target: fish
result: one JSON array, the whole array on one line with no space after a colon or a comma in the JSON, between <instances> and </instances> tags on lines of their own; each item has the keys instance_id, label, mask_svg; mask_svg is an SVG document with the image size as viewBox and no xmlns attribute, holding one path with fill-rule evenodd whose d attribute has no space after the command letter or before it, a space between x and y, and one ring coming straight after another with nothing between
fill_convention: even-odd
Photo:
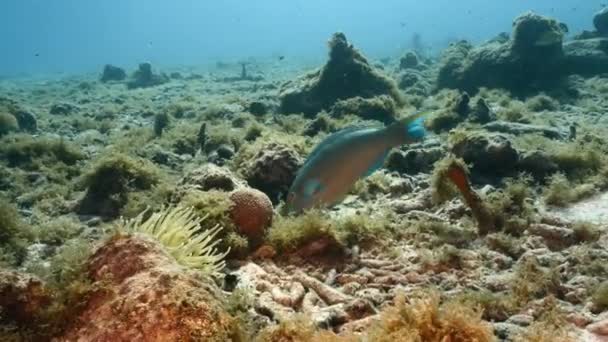
<instances>
[{"instance_id":1,"label":"fish","mask_svg":"<svg viewBox=\"0 0 608 342\"><path fill-rule=\"evenodd\" d=\"M299 213L312 208L330 206L337 204L344 198L355 182L370 175L382 166L390 150L395 147L416 142L422 140L426 134L423 124L425 113L418 113L397 121L387 126L355 126L346 128L329 136L317 145L309 155L303 166L299 169L286 197L286 208L288 213Z\"/></svg>"}]
</instances>

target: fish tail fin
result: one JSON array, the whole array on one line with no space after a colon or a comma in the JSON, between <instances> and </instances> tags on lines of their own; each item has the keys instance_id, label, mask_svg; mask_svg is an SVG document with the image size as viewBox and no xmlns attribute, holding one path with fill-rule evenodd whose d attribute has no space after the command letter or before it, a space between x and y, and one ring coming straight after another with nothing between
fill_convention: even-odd
<instances>
[{"instance_id":1,"label":"fish tail fin","mask_svg":"<svg viewBox=\"0 0 608 342\"><path fill-rule=\"evenodd\" d=\"M400 120L393 124L392 130L396 132L400 138L402 143L410 143L422 140L426 135L427 133L423 123L427 112L422 112L411 115Z\"/></svg>"}]
</instances>

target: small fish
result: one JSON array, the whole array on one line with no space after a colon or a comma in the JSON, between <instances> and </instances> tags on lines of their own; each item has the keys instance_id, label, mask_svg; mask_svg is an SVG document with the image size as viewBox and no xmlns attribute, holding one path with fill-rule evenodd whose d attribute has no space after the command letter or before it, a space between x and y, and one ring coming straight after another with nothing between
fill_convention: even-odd
<instances>
[{"instance_id":1,"label":"small fish","mask_svg":"<svg viewBox=\"0 0 608 342\"><path fill-rule=\"evenodd\" d=\"M288 211L298 213L314 207L330 206L340 202L345 196L356 181L369 175L383 166L386 157L391 148L421 140L426 134L423 124L423 113L405 118L385 127L352 127L344 129L329 136L316 147L298 173L288 193L286 205Z\"/></svg>"},{"instance_id":2,"label":"small fish","mask_svg":"<svg viewBox=\"0 0 608 342\"><path fill-rule=\"evenodd\" d=\"M278 57L279 61L281 61L285 59L285 56L282 55Z\"/></svg>"}]
</instances>

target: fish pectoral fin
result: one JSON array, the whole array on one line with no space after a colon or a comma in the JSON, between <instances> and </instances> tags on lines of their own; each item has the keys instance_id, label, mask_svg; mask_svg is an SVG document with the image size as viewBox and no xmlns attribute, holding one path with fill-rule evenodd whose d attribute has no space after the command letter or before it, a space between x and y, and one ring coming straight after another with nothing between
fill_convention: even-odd
<instances>
[{"instance_id":1,"label":"fish pectoral fin","mask_svg":"<svg viewBox=\"0 0 608 342\"><path fill-rule=\"evenodd\" d=\"M389 150L387 150L376 160L375 160L363 176L362 178L368 177L372 174L377 170L383 167L386 159L389 152Z\"/></svg>"}]
</instances>

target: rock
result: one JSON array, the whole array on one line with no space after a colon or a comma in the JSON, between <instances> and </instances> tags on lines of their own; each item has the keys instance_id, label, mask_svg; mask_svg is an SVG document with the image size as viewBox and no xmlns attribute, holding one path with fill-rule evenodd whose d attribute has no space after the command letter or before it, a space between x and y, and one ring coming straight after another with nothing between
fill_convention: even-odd
<instances>
[{"instance_id":1,"label":"rock","mask_svg":"<svg viewBox=\"0 0 608 342\"><path fill-rule=\"evenodd\" d=\"M439 69L437 79L437 88L459 88L459 86L464 80L463 74L464 72L464 65L463 61L465 61L473 49L473 47L468 41L462 40L451 44L448 48L443 51L439 65Z\"/></svg>"},{"instance_id":2,"label":"rock","mask_svg":"<svg viewBox=\"0 0 608 342\"><path fill-rule=\"evenodd\" d=\"M355 97L338 101L331 107L331 116L339 118L349 114L356 115L365 120L374 120L383 122L385 124L389 124L395 121L397 106L394 100L389 95L382 95L370 98Z\"/></svg>"},{"instance_id":3,"label":"rock","mask_svg":"<svg viewBox=\"0 0 608 342\"><path fill-rule=\"evenodd\" d=\"M512 43L513 50L518 51L521 56L526 56L539 48L546 47L551 47L555 48L561 46L564 33L557 21L531 12L528 12L515 19L513 24Z\"/></svg>"},{"instance_id":4,"label":"rock","mask_svg":"<svg viewBox=\"0 0 608 342\"><path fill-rule=\"evenodd\" d=\"M155 74L153 73L151 64L147 62L139 64L138 70L134 72L131 78L127 83L127 88L130 89L150 87L155 86L166 83L170 80L166 75L162 74Z\"/></svg>"},{"instance_id":5,"label":"rock","mask_svg":"<svg viewBox=\"0 0 608 342\"><path fill-rule=\"evenodd\" d=\"M608 35L608 7L604 7L594 15L593 22L594 26L598 33L602 34L603 35Z\"/></svg>"},{"instance_id":6,"label":"rock","mask_svg":"<svg viewBox=\"0 0 608 342\"><path fill-rule=\"evenodd\" d=\"M557 139L561 140L566 138L569 134L566 132L564 132L552 127L543 126L520 123L515 122L497 121L496 121L485 124L483 127L487 130L491 132L498 132L511 134L515 135L532 134L541 134L546 137L552 139Z\"/></svg>"},{"instance_id":7,"label":"rock","mask_svg":"<svg viewBox=\"0 0 608 342\"><path fill-rule=\"evenodd\" d=\"M559 167L546 152L542 151L530 151L523 154L519 160L517 168L521 171L525 172L531 175L535 180L540 181L546 178L546 177L559 171Z\"/></svg>"},{"instance_id":8,"label":"rock","mask_svg":"<svg viewBox=\"0 0 608 342\"><path fill-rule=\"evenodd\" d=\"M313 116L323 109L327 110L339 100L355 97L369 98L380 95L388 95L398 103L402 103L402 99L394 82L374 69L363 55L347 42L346 36L342 33L335 33L329 43L330 50L328 62L321 68L298 79L283 84L280 90L280 111L286 113L303 113L308 116Z\"/></svg>"},{"instance_id":9,"label":"rock","mask_svg":"<svg viewBox=\"0 0 608 342\"><path fill-rule=\"evenodd\" d=\"M266 194L258 190L249 188L242 187L233 191L230 195L230 198L234 204L231 208L230 213L232 220L240 233L252 240L261 240L264 236L266 228L271 224L273 216L273 208L272 203Z\"/></svg>"},{"instance_id":10,"label":"rock","mask_svg":"<svg viewBox=\"0 0 608 342\"><path fill-rule=\"evenodd\" d=\"M305 127L302 134L308 136L315 136L321 132L331 132L335 130L335 125L328 117L324 112L321 112L316 118L308 123Z\"/></svg>"},{"instance_id":11,"label":"rock","mask_svg":"<svg viewBox=\"0 0 608 342\"><path fill-rule=\"evenodd\" d=\"M416 68L419 64L418 57L415 52L408 52L400 59L399 68L402 69Z\"/></svg>"},{"instance_id":12,"label":"rock","mask_svg":"<svg viewBox=\"0 0 608 342\"><path fill-rule=\"evenodd\" d=\"M278 203L279 196L287 192L294 179L296 174L303 162L298 153L290 147L280 144L274 143L270 143L258 152L246 167L243 172L246 180L251 187L258 189L267 194L273 203Z\"/></svg>"},{"instance_id":13,"label":"rock","mask_svg":"<svg viewBox=\"0 0 608 342\"><path fill-rule=\"evenodd\" d=\"M128 202L130 192L148 190L154 185L158 183L158 176L153 170L155 169L153 164L143 159L133 159L120 154L114 154L99 161L83 178L83 184L87 189L85 195L76 205L75 210L78 215L90 215L101 216L107 219L115 218L119 216L121 210Z\"/></svg>"},{"instance_id":14,"label":"rock","mask_svg":"<svg viewBox=\"0 0 608 342\"><path fill-rule=\"evenodd\" d=\"M517 314L508 318L506 322L509 323L524 327L528 326L534 322L534 317L531 316L526 314Z\"/></svg>"},{"instance_id":15,"label":"rock","mask_svg":"<svg viewBox=\"0 0 608 342\"><path fill-rule=\"evenodd\" d=\"M407 69L399 74L398 79L398 85L400 89L404 90L405 93L411 95L427 96L430 93L431 87L429 83L422 74L421 72L413 69Z\"/></svg>"},{"instance_id":16,"label":"rock","mask_svg":"<svg viewBox=\"0 0 608 342\"><path fill-rule=\"evenodd\" d=\"M495 40L474 48L466 42L460 42L444 51L436 85L440 88L455 88L475 93L480 87L498 87L507 89L516 94L523 94L540 88L555 85L554 81L562 76L561 65L563 55L562 46L563 33L557 21L529 12L520 16L514 20L512 38L506 42Z\"/></svg>"},{"instance_id":17,"label":"rock","mask_svg":"<svg viewBox=\"0 0 608 342\"><path fill-rule=\"evenodd\" d=\"M268 109L267 105L263 102L259 101L253 101L249 103L248 107L248 111L252 114L257 116L261 116L267 113Z\"/></svg>"},{"instance_id":18,"label":"rock","mask_svg":"<svg viewBox=\"0 0 608 342\"><path fill-rule=\"evenodd\" d=\"M72 104L66 103L62 103L58 104L55 104L50 108L49 113L53 115L68 115L78 110L78 109L79 108Z\"/></svg>"},{"instance_id":19,"label":"rock","mask_svg":"<svg viewBox=\"0 0 608 342\"><path fill-rule=\"evenodd\" d=\"M593 76L608 72L608 38L593 38L591 39L575 40L564 43L564 50L565 58L563 68L564 72L571 74L578 74L588 76Z\"/></svg>"},{"instance_id":20,"label":"rock","mask_svg":"<svg viewBox=\"0 0 608 342\"><path fill-rule=\"evenodd\" d=\"M572 229L545 224L539 223L535 224L531 224L527 229L530 234L540 236L544 238L549 246L554 245L570 245L576 243L574 233Z\"/></svg>"},{"instance_id":21,"label":"rock","mask_svg":"<svg viewBox=\"0 0 608 342\"><path fill-rule=\"evenodd\" d=\"M607 319L600 321L590 324L586 327L586 330L594 334L608 337L608 319Z\"/></svg>"},{"instance_id":22,"label":"rock","mask_svg":"<svg viewBox=\"0 0 608 342\"><path fill-rule=\"evenodd\" d=\"M18 324L33 324L42 312L51 302L51 294L45 287L41 280L33 276L2 268L0 271L0 312L2 312L2 320L8 319Z\"/></svg>"},{"instance_id":23,"label":"rock","mask_svg":"<svg viewBox=\"0 0 608 342\"><path fill-rule=\"evenodd\" d=\"M477 133L471 133L461 140L455 143L452 147L452 151L456 156L461 158L468 164L473 164L471 172L482 174L489 176L502 176L510 174L515 171L519 158L519 154L513 147L507 137L499 134Z\"/></svg>"},{"instance_id":24,"label":"rock","mask_svg":"<svg viewBox=\"0 0 608 342\"><path fill-rule=\"evenodd\" d=\"M108 64L107 63L104 67L100 80L101 82L118 81L123 81L127 77L126 73L123 68L118 67Z\"/></svg>"},{"instance_id":25,"label":"rock","mask_svg":"<svg viewBox=\"0 0 608 342\"><path fill-rule=\"evenodd\" d=\"M486 102L483 98L479 98L476 103L475 106L472 110L471 114L470 114L472 121L481 123L483 124L493 120L493 116L489 107Z\"/></svg>"},{"instance_id":26,"label":"rock","mask_svg":"<svg viewBox=\"0 0 608 342\"><path fill-rule=\"evenodd\" d=\"M492 323L494 330L494 335L498 337L500 340L507 341L513 341L515 337L523 332L524 328L514 324L510 323L501 322Z\"/></svg>"},{"instance_id":27,"label":"rock","mask_svg":"<svg viewBox=\"0 0 608 342\"><path fill-rule=\"evenodd\" d=\"M401 150L392 151L387 158L386 164L387 170L394 171L404 174L416 174L422 172L428 172L432 170L434 163L444 156L445 152L441 147L429 147L427 148L424 147L420 148L409 149L405 151Z\"/></svg>"},{"instance_id":28,"label":"rock","mask_svg":"<svg viewBox=\"0 0 608 342\"><path fill-rule=\"evenodd\" d=\"M37 121L35 115L28 111L22 110L14 111L13 114L17 121L20 130L30 133L37 133Z\"/></svg>"},{"instance_id":29,"label":"rock","mask_svg":"<svg viewBox=\"0 0 608 342\"><path fill-rule=\"evenodd\" d=\"M178 183L178 188L182 189L186 188L199 190L202 191L216 190L227 191L227 192L232 191L239 187L245 186L245 184L232 174L227 168L221 167L211 163L207 163L187 173Z\"/></svg>"},{"instance_id":30,"label":"rock","mask_svg":"<svg viewBox=\"0 0 608 342\"><path fill-rule=\"evenodd\" d=\"M108 240L90 257L87 263L88 274L94 286L99 286L105 290L93 292L84 299L81 313L67 321L67 327L56 340L61 341L120 341L151 340L162 341L201 340L225 341L230 340L235 328L233 319L222 308L221 293L214 283L199 271L185 268L179 265L156 241L141 235L133 236L118 236Z\"/></svg>"}]
</instances>

